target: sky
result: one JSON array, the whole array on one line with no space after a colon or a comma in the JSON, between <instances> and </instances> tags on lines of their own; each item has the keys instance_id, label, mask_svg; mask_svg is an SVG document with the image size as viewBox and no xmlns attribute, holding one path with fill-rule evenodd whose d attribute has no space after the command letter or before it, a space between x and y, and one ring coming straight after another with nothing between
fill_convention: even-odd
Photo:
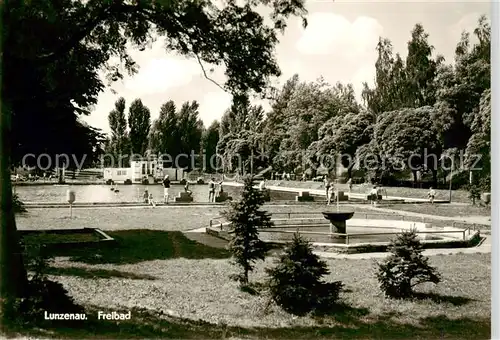
<instances>
[{"instance_id":1,"label":"sky","mask_svg":"<svg viewBox=\"0 0 500 340\"><path fill-rule=\"evenodd\" d=\"M274 82L280 85L297 73L301 81L313 81L321 77L333 85L337 82L352 83L359 97L363 81L373 85L375 71L376 45L380 36L392 40L394 52L406 57L410 33L416 23L421 23L429 36L429 41L435 48L435 53L443 55L448 63L452 63L455 48L463 31L473 32L480 15L484 14L490 17L490 3L485 1L452 1L448 0L432 1L384 1L320 0L306 1L308 27L304 29L299 19L290 19L288 28L276 48L276 56L283 75ZM164 51L161 39L144 51L133 50L129 51L140 68L138 73L112 85L115 95L109 88L99 96L98 103L91 114L83 119L90 125L109 133L108 115L118 97L124 97L128 107L132 101L138 98L150 109L152 121L158 117L161 105L172 99L179 108L186 101L198 100L200 117L207 128L214 120L220 118L231 102L231 96L205 78L199 65L195 60L185 58ZM215 69L210 76L219 83L224 83L223 69ZM255 101L268 109L269 102Z\"/></svg>"}]
</instances>

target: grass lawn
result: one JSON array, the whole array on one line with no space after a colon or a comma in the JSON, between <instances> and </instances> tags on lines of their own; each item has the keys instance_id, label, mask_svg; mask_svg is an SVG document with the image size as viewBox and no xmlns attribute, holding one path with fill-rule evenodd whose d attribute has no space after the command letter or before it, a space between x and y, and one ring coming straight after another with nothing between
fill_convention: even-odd
<instances>
[{"instance_id":1,"label":"grass lawn","mask_svg":"<svg viewBox=\"0 0 500 340\"><path fill-rule=\"evenodd\" d=\"M397 204L383 205L384 208L407 211L428 214L442 216L457 217L480 216L491 216L491 208L478 206L466 205L461 206L446 204L430 204L424 203L422 204Z\"/></svg>"},{"instance_id":2,"label":"grass lawn","mask_svg":"<svg viewBox=\"0 0 500 340\"><path fill-rule=\"evenodd\" d=\"M188 239L178 232L136 230L110 232L119 242L118 248L100 251L97 257L74 254L72 259L60 258L53 264L52 278L62 283L76 302L86 306L89 319L77 328L31 330L31 335L47 337L90 338L206 338L347 339L401 339L405 338L420 339L485 339L490 337L490 254L463 254L431 257L430 261L442 274L443 280L438 286L421 286L419 298L412 301L398 301L386 299L380 292L375 276L375 266L373 260L327 259L331 273L326 280L343 280L347 290L340 296L347 307L340 308L333 315L320 317L315 316L293 317L272 304L265 308L268 301L267 295L250 295L239 290L237 284L227 278L236 271L224 249L209 247ZM98 321L94 313L100 310L128 311L132 309L132 320L123 322ZM268 257L265 262L258 263L250 279L255 282L263 282L266 278L264 269L273 265L273 257Z\"/></svg>"},{"instance_id":3,"label":"grass lawn","mask_svg":"<svg viewBox=\"0 0 500 340\"><path fill-rule=\"evenodd\" d=\"M41 232L36 234L21 234L20 236L26 244L45 244L56 243L79 242L93 242L98 241L102 238L95 233L67 233L69 234Z\"/></svg>"}]
</instances>

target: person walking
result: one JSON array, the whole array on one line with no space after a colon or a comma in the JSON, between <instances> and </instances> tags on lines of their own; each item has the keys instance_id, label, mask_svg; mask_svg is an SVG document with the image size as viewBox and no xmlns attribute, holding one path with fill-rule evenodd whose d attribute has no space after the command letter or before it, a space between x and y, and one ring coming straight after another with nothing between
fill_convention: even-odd
<instances>
[{"instance_id":1,"label":"person walking","mask_svg":"<svg viewBox=\"0 0 500 340\"><path fill-rule=\"evenodd\" d=\"M184 187L185 192L190 196L192 195L192 191L189 190L189 183L187 180Z\"/></svg>"},{"instance_id":2,"label":"person walking","mask_svg":"<svg viewBox=\"0 0 500 340\"><path fill-rule=\"evenodd\" d=\"M352 187L352 178L349 178L347 182L348 186L349 193L351 193Z\"/></svg>"},{"instance_id":3,"label":"person walking","mask_svg":"<svg viewBox=\"0 0 500 340\"><path fill-rule=\"evenodd\" d=\"M170 183L169 175L166 175L164 178L163 182L164 190L164 200L165 204L168 204L169 196L169 190L171 182Z\"/></svg>"}]
</instances>

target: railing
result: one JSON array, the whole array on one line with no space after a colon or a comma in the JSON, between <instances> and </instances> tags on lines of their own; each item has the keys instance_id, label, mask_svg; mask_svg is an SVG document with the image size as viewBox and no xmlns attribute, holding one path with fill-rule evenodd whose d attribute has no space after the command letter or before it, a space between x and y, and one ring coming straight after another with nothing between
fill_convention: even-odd
<instances>
[{"instance_id":1,"label":"railing","mask_svg":"<svg viewBox=\"0 0 500 340\"><path fill-rule=\"evenodd\" d=\"M300 225L296 226L278 226L275 228L295 228L295 231L277 230L273 230L273 228L268 228L262 229L263 232L278 233L276 232L285 233L294 233L315 235L336 236L346 237L346 244L349 244L349 238L355 235L356 237L363 236L390 235L399 235L404 229L398 232L363 233L349 234L343 233L318 232L314 231L300 230ZM458 230L444 230L422 231L417 231L417 234L439 234L462 233L462 238L465 242L466 236L471 234L471 228L474 232L479 229L476 224L472 224L472 229L470 225L471 224L463 223L465 225L464 229ZM404 222L404 215L381 213L361 213L355 212L356 217L363 215L367 220L369 216L382 216L401 217ZM271 215L286 215L290 221L292 215L319 215L319 212L278 212ZM228 222L224 221L224 217L217 217L210 220L210 227L219 226L222 231L224 226L228 224ZM325 225L310 225L304 226L310 228L315 226L322 227L329 224L329 222L325 220ZM458 229L457 225L461 222L452 222L453 228ZM384 227L372 226L371 228L386 228ZM422 218L422 222L425 223L425 218Z\"/></svg>"},{"instance_id":2,"label":"railing","mask_svg":"<svg viewBox=\"0 0 500 340\"><path fill-rule=\"evenodd\" d=\"M394 235L398 235L405 230L403 229L398 232L361 233L352 234L344 233L317 232L311 231L302 231L298 230L294 231L274 230L269 228L261 230L264 232L275 233L294 233L298 232L300 234L319 235L330 236L345 237L347 246L349 243L349 238L364 236ZM462 240L466 242L466 233L470 234L470 227L464 230L446 231L435 230L437 231L417 231L416 234L443 234L458 233L462 233Z\"/></svg>"},{"instance_id":3,"label":"railing","mask_svg":"<svg viewBox=\"0 0 500 340\"><path fill-rule=\"evenodd\" d=\"M364 219L368 219L369 216L375 216L394 217L394 220L398 220L405 221L405 217L410 217L409 221L416 222L417 217L399 215L396 213L385 213L371 212L367 213L363 212L355 212L354 215L357 218L364 215ZM272 216L281 215L287 216L290 220L292 216L305 215L312 215L321 216L321 213L316 211L317 212L274 212L271 214ZM213 218L209 220L211 227L215 225L220 224L220 222L216 223L214 222L219 221L225 218L220 216ZM420 218L421 222L425 223L425 217Z\"/></svg>"}]
</instances>

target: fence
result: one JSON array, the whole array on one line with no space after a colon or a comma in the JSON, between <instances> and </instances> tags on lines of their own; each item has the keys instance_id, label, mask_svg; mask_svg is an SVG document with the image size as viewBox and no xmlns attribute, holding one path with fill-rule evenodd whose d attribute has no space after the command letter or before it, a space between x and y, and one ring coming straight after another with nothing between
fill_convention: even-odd
<instances>
[{"instance_id":1,"label":"fence","mask_svg":"<svg viewBox=\"0 0 500 340\"><path fill-rule=\"evenodd\" d=\"M270 228L262 229L267 233L294 233L298 232L300 234L320 235L341 237L345 237L346 241L346 244L349 244L349 239L354 237L384 235L398 235L405 229L401 229L399 232L361 233L352 234L344 233L335 233L300 230L300 225L278 226L281 228L295 228L295 231L277 230ZM417 234L446 234L461 233L464 241L467 239L467 235L471 235L471 225L466 223L453 222L452 225L455 230L444 230L422 231L417 231ZM365 220L370 216L374 216L386 219L386 217L392 217L393 220L400 220L405 221L405 216L403 215L392 214L371 212L372 213L361 213L355 212L355 217L364 216ZM287 220L292 220L292 217L303 215L319 215L319 212L278 212L271 215L280 215L287 216ZM229 223L224 221L224 217L218 217L210 220L210 227L219 226L222 231L223 227L229 225ZM323 227L330 224L326 219L324 224L311 224L303 225L303 227ZM477 225L473 223L472 230L474 231L478 230ZM461 228L457 225L464 224L466 227ZM383 227L371 226L370 228L385 228ZM420 222L425 223L425 218L422 218ZM413 219L412 217L411 222L418 222ZM407 220L412 216L406 216ZM317 220L322 220L324 219L318 218Z\"/></svg>"}]
</instances>

